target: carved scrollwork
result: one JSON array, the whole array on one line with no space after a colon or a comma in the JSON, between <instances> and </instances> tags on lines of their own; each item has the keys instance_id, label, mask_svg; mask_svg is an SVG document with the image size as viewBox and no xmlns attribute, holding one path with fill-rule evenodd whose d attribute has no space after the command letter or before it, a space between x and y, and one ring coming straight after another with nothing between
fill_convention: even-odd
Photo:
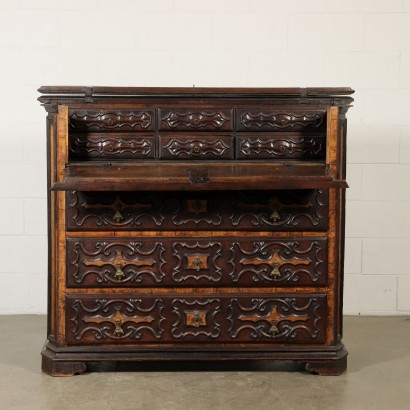
<instances>
[{"instance_id":1,"label":"carved scrollwork","mask_svg":"<svg viewBox=\"0 0 410 410\"><path fill-rule=\"evenodd\" d=\"M252 242L252 247L249 246L245 247L246 243L234 242L229 249L230 256L228 263L231 267L231 271L228 273L234 283L243 280L248 275L255 283L267 282L280 284L281 283L291 283L298 284L301 282L311 285L319 281L322 285L326 284L326 269L325 260L327 253L327 243L326 239L320 239L314 240L302 239L300 240L294 240L256 241Z\"/></svg>"},{"instance_id":2,"label":"carved scrollwork","mask_svg":"<svg viewBox=\"0 0 410 410\"><path fill-rule=\"evenodd\" d=\"M172 301L172 312L176 317L176 319L172 325L171 332L173 338L178 339L190 337L196 338L200 336L204 336L208 338L217 339L221 334L221 325L217 320L217 316L221 311L221 300L214 298L207 299L196 299L192 300L186 299L176 299ZM193 316L197 313L200 314L200 319L199 326L193 326L194 322Z\"/></svg>"},{"instance_id":3,"label":"carved scrollwork","mask_svg":"<svg viewBox=\"0 0 410 410\"><path fill-rule=\"evenodd\" d=\"M217 140L208 140L201 138L190 138L188 139L179 140L177 139L171 139L163 148L168 151L171 156L176 157L220 157L231 147L223 142L221 139Z\"/></svg>"},{"instance_id":4,"label":"carved scrollwork","mask_svg":"<svg viewBox=\"0 0 410 410\"><path fill-rule=\"evenodd\" d=\"M197 281L204 280L216 283L220 281L222 276L222 268L217 263L218 258L222 258L222 246L220 242L213 242L203 243L196 242L192 244L189 244L185 242L175 242L172 247L173 251L173 256L176 258L177 262L172 271L172 278L176 283L180 283L191 278Z\"/></svg>"},{"instance_id":5,"label":"carved scrollwork","mask_svg":"<svg viewBox=\"0 0 410 410\"><path fill-rule=\"evenodd\" d=\"M237 194L243 198L239 198L235 203L233 212L230 217L233 226L239 226L247 220L255 227L266 226L286 228L294 228L303 226L312 227L327 226L326 215L324 211L328 202L327 191L322 190L300 191L290 191L271 191L270 195L265 195L262 197L251 196L247 197L248 194Z\"/></svg>"},{"instance_id":6,"label":"carved scrollwork","mask_svg":"<svg viewBox=\"0 0 410 410\"><path fill-rule=\"evenodd\" d=\"M324 338L323 323L325 319L323 310L324 310L325 297L314 297L254 298L245 300L244 298L236 298L232 299L228 307L229 313L227 319L229 323L228 330L229 336L233 339L239 338L240 336L253 339L282 339L302 341L317 341Z\"/></svg>"},{"instance_id":7,"label":"carved scrollwork","mask_svg":"<svg viewBox=\"0 0 410 410\"><path fill-rule=\"evenodd\" d=\"M74 111L69 113L69 126L71 131L125 131L142 129L147 130L153 128L153 111L88 111Z\"/></svg>"},{"instance_id":8,"label":"carved scrollwork","mask_svg":"<svg viewBox=\"0 0 410 410\"><path fill-rule=\"evenodd\" d=\"M193 129L197 130L208 129L231 129L229 111L199 111L177 110L169 110L163 109L161 112L161 120L160 129L172 129L176 130Z\"/></svg>"},{"instance_id":9,"label":"carved scrollwork","mask_svg":"<svg viewBox=\"0 0 410 410\"><path fill-rule=\"evenodd\" d=\"M85 283L92 285L120 285L139 284L148 281L155 284L161 283L165 275L163 268L165 264L164 254L165 249L161 242L156 242L149 244L141 242L129 241L116 241L108 239L104 241L93 241L68 239L67 274L67 283L70 284L80 285Z\"/></svg>"},{"instance_id":10,"label":"carved scrollwork","mask_svg":"<svg viewBox=\"0 0 410 410\"><path fill-rule=\"evenodd\" d=\"M301 158L321 158L325 153L324 137L312 137L274 138L248 138L240 137L239 142L238 157L243 158L288 158L292 159Z\"/></svg>"},{"instance_id":11,"label":"carved scrollwork","mask_svg":"<svg viewBox=\"0 0 410 410\"><path fill-rule=\"evenodd\" d=\"M162 300L158 299L151 301L144 301L140 299L108 299L79 298L75 300L68 299L69 307L68 312L72 310L73 314L70 320L71 324L71 334L75 341L95 341L114 340L119 341L127 339L129 340L160 339L164 331L162 323L165 319L162 313L164 306Z\"/></svg>"},{"instance_id":12,"label":"carved scrollwork","mask_svg":"<svg viewBox=\"0 0 410 410\"><path fill-rule=\"evenodd\" d=\"M118 158L122 159L145 158L155 158L155 152L154 146L155 142L154 137L150 136L140 137L115 135L107 134L75 134L70 136L69 143L69 147L70 155L74 158L88 159L99 158Z\"/></svg>"},{"instance_id":13,"label":"carved scrollwork","mask_svg":"<svg viewBox=\"0 0 410 410\"><path fill-rule=\"evenodd\" d=\"M280 111L276 112L249 112L245 111L240 113L240 127L247 129L260 129L264 127L274 129L312 129L310 128L318 129L324 126L326 111L322 110L323 111L283 112Z\"/></svg>"}]
</instances>

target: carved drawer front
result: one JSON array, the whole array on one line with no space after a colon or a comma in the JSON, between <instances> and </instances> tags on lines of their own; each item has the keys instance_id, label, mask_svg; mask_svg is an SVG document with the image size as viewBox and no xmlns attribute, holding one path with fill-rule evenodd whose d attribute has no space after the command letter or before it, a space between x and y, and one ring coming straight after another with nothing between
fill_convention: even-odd
<instances>
[{"instance_id":1,"label":"carved drawer front","mask_svg":"<svg viewBox=\"0 0 410 410\"><path fill-rule=\"evenodd\" d=\"M202 296L186 296L182 295L153 295L137 297L131 295L85 296L75 295L66 297L66 337L68 343L136 344L151 343L201 343L206 344L218 342L235 344L244 342L263 343L325 343L326 315L326 296L322 294L298 295L285 294L252 296L242 294Z\"/></svg>"},{"instance_id":2,"label":"carved drawer front","mask_svg":"<svg viewBox=\"0 0 410 410\"><path fill-rule=\"evenodd\" d=\"M294 133L279 133L270 135L241 135L236 137L236 158L239 159L319 159L324 159L326 151L325 136L323 133L310 134Z\"/></svg>"},{"instance_id":3,"label":"carved drawer front","mask_svg":"<svg viewBox=\"0 0 410 410\"><path fill-rule=\"evenodd\" d=\"M69 125L69 132L103 132L117 132L144 131L153 130L155 125L154 112L152 109L143 110L113 109L106 109L102 110L70 110L68 119Z\"/></svg>"},{"instance_id":4,"label":"carved drawer front","mask_svg":"<svg viewBox=\"0 0 410 410\"><path fill-rule=\"evenodd\" d=\"M229 136L204 136L198 135L194 136L160 136L160 159L189 159L193 160L214 159L233 159L233 137Z\"/></svg>"},{"instance_id":5,"label":"carved drawer front","mask_svg":"<svg viewBox=\"0 0 410 410\"><path fill-rule=\"evenodd\" d=\"M233 129L232 114L232 110L228 109L210 108L199 108L185 109L181 108L159 109L158 128L160 130L168 130L181 131L194 130L198 131L207 130L216 131L220 130L229 131Z\"/></svg>"},{"instance_id":6,"label":"carved drawer front","mask_svg":"<svg viewBox=\"0 0 410 410\"><path fill-rule=\"evenodd\" d=\"M89 192L71 191L67 192L67 230L74 230L238 230L253 230L260 229L276 231L325 230L327 225L328 194L326 190L275 190L270 191L180 192Z\"/></svg>"},{"instance_id":7,"label":"carved drawer front","mask_svg":"<svg viewBox=\"0 0 410 410\"><path fill-rule=\"evenodd\" d=\"M70 134L69 139L69 150L70 158L78 160L97 159L105 160L126 159L155 159L155 137L152 135L145 135L126 133L116 134L118 133L79 133L77 134Z\"/></svg>"},{"instance_id":8,"label":"carved drawer front","mask_svg":"<svg viewBox=\"0 0 410 410\"><path fill-rule=\"evenodd\" d=\"M240 131L270 131L274 130L281 131L325 131L326 127L326 110L303 110L290 108L272 108L236 109L236 129Z\"/></svg>"},{"instance_id":9,"label":"carved drawer front","mask_svg":"<svg viewBox=\"0 0 410 410\"><path fill-rule=\"evenodd\" d=\"M131 287L164 286L214 287L223 286L327 286L327 238L246 238L193 238L149 238L67 238L67 287Z\"/></svg>"}]
</instances>

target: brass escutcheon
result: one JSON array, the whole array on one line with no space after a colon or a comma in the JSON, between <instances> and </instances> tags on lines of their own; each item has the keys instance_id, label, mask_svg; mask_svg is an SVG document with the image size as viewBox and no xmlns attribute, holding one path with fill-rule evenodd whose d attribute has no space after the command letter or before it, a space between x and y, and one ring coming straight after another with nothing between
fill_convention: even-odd
<instances>
[{"instance_id":1,"label":"brass escutcheon","mask_svg":"<svg viewBox=\"0 0 410 410\"><path fill-rule=\"evenodd\" d=\"M273 265L273 269L270 274L271 277L280 277L281 275L281 274L278 268L279 268L279 263L276 261L274 261Z\"/></svg>"},{"instance_id":2,"label":"brass escutcheon","mask_svg":"<svg viewBox=\"0 0 410 410\"><path fill-rule=\"evenodd\" d=\"M114 276L115 278L120 280L121 279L124 277L125 277L125 273L123 272L121 262L120 264L119 262L115 264L116 269L116 273L115 271Z\"/></svg>"},{"instance_id":3,"label":"brass escutcheon","mask_svg":"<svg viewBox=\"0 0 410 410\"><path fill-rule=\"evenodd\" d=\"M120 221L124 219L124 218L122 213L118 210L114 213L113 220L117 223L122 222Z\"/></svg>"},{"instance_id":4,"label":"brass escutcheon","mask_svg":"<svg viewBox=\"0 0 410 410\"><path fill-rule=\"evenodd\" d=\"M114 322L115 326L114 335L119 336L123 334L125 333L121 327L122 322L120 318L116 318Z\"/></svg>"},{"instance_id":5,"label":"brass escutcheon","mask_svg":"<svg viewBox=\"0 0 410 410\"><path fill-rule=\"evenodd\" d=\"M272 222L276 222L281 219L279 214L277 210L275 209L271 214L269 218Z\"/></svg>"},{"instance_id":6,"label":"brass escutcheon","mask_svg":"<svg viewBox=\"0 0 410 410\"><path fill-rule=\"evenodd\" d=\"M277 326L277 322L276 320L272 320L271 322L271 326L269 330L269 333L274 334L278 333L279 331L279 330Z\"/></svg>"},{"instance_id":7,"label":"brass escutcheon","mask_svg":"<svg viewBox=\"0 0 410 410\"><path fill-rule=\"evenodd\" d=\"M201 316L199 312L198 311L194 311L193 317L193 321L194 327L199 327L201 323Z\"/></svg>"},{"instance_id":8,"label":"brass escutcheon","mask_svg":"<svg viewBox=\"0 0 410 410\"><path fill-rule=\"evenodd\" d=\"M193 259L192 263L192 267L197 271L200 271L202 267L202 263L201 259L197 256Z\"/></svg>"}]
</instances>

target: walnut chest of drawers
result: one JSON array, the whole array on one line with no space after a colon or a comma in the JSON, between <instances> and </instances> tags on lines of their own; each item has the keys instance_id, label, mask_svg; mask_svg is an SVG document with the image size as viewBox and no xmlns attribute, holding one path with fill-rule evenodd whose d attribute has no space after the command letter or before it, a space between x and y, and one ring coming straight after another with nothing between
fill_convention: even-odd
<instances>
[{"instance_id":1,"label":"walnut chest of drawers","mask_svg":"<svg viewBox=\"0 0 410 410\"><path fill-rule=\"evenodd\" d=\"M342 343L342 291L343 287L346 113L352 101L350 88L164 88L64 87L43 86L39 100L47 111L49 243L48 332L42 355L44 371L54 376L71 375L85 372L88 363L97 361L269 359L298 361L306 364L306 371L326 375L338 375L346 369L346 351Z\"/></svg>"}]
</instances>

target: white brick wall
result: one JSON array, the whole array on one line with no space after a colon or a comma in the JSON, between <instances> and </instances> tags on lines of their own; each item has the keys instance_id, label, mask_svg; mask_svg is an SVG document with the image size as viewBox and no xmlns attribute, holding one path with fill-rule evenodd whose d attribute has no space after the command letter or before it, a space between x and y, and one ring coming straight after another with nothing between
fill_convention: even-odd
<instances>
[{"instance_id":1,"label":"white brick wall","mask_svg":"<svg viewBox=\"0 0 410 410\"><path fill-rule=\"evenodd\" d=\"M44 313L46 309L45 112L36 101L38 85L73 85L195 86L350 86L356 89L354 106L348 115L348 177L351 187L347 195L347 218L345 312L352 314L410 314L410 264L407 260L410 244L410 0L404 0L150 0L0 0L0 76L2 121L0 127L0 243L2 259L0 266L0 313Z\"/></svg>"}]
</instances>

